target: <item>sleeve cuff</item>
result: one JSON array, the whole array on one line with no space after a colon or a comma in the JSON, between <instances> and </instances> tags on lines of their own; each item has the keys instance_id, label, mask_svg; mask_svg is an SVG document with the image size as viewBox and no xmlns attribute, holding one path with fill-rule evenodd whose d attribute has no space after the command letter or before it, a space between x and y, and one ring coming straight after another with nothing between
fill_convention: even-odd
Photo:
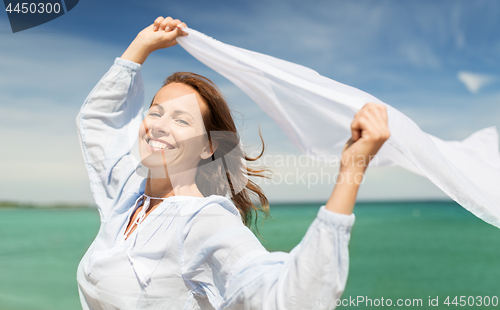
<instances>
[{"instance_id":1,"label":"sleeve cuff","mask_svg":"<svg viewBox=\"0 0 500 310\"><path fill-rule=\"evenodd\" d=\"M344 214L337 213L326 209L324 204L319 210L317 216L318 219L327 226L341 228L339 229L350 231L355 221L355 215L353 214L348 215Z\"/></svg>"},{"instance_id":2,"label":"sleeve cuff","mask_svg":"<svg viewBox=\"0 0 500 310\"><path fill-rule=\"evenodd\" d=\"M129 60L123 59L119 57L117 57L114 62L114 65L117 65L134 70L134 71L138 71L141 69L142 65Z\"/></svg>"}]
</instances>

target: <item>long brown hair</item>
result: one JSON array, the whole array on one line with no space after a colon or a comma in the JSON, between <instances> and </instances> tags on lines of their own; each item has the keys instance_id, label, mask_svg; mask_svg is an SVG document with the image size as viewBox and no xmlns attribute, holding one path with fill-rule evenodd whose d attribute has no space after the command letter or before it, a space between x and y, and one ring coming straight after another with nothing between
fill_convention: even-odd
<instances>
[{"instance_id":1,"label":"long brown hair","mask_svg":"<svg viewBox=\"0 0 500 310\"><path fill-rule=\"evenodd\" d=\"M251 228L251 221L255 212L255 223L257 223L258 211L262 212L265 218L269 218L269 203L261 188L254 182L248 179L248 176L270 178L266 173L271 171L264 167L254 168L248 167L243 160L253 162L261 158L265 150L264 142L259 128L259 134L262 144L262 150L258 156L254 158L248 157L240 144L238 133L230 110L226 101L217 86L209 78L190 72L175 72L165 80L163 86L173 83L182 83L191 87L203 98L208 108L202 116L210 145L213 152L212 157L200 161L196 176L196 183L200 191L205 197L215 194L225 196L229 196L239 211L245 225ZM252 202L252 198L257 198L261 203L257 206Z\"/></svg>"}]
</instances>

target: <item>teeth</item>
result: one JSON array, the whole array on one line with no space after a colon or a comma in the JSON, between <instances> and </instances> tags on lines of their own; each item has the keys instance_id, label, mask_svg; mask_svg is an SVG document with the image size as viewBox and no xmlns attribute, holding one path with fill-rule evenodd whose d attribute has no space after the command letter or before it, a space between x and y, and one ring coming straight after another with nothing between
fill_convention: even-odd
<instances>
[{"instance_id":1,"label":"teeth","mask_svg":"<svg viewBox=\"0 0 500 310\"><path fill-rule=\"evenodd\" d=\"M157 141L151 140L150 140L149 140L148 144L152 147L159 149L167 149L167 148L167 144ZM168 148L168 149L172 149L173 148Z\"/></svg>"}]
</instances>

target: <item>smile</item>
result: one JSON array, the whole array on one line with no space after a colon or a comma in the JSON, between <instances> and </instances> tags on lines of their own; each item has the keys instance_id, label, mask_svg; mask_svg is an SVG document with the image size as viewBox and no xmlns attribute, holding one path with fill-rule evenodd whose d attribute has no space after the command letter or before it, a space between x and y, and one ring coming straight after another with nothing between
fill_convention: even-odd
<instances>
[{"instance_id":1,"label":"smile","mask_svg":"<svg viewBox=\"0 0 500 310\"><path fill-rule=\"evenodd\" d=\"M169 150L174 149L174 147L168 143L164 142L164 141L149 139L147 143L148 143L148 145L154 149L161 150Z\"/></svg>"}]
</instances>

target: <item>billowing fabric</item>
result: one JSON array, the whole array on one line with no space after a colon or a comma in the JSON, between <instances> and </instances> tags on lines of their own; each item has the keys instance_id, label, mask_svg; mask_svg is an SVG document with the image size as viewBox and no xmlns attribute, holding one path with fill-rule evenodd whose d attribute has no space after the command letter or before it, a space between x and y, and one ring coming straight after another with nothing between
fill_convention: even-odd
<instances>
[{"instance_id":1,"label":"billowing fabric","mask_svg":"<svg viewBox=\"0 0 500 310\"><path fill-rule=\"evenodd\" d=\"M424 132L410 119L400 112L371 95L357 89L329 79L306 67L266 55L225 44L192 29L185 28L189 35L177 38L178 43L193 56L231 81L240 88L265 111L269 114L296 146L310 157L320 160L329 160L333 156L339 158L344 145L351 135L350 126L355 113L369 102L384 104L388 110L388 118L391 135L370 165L398 165L428 178L449 196L478 217L491 224L500 227L500 161L498 132L495 127L486 128L475 133L462 141L445 141Z\"/></svg>"},{"instance_id":2,"label":"billowing fabric","mask_svg":"<svg viewBox=\"0 0 500 310\"><path fill-rule=\"evenodd\" d=\"M345 288L349 266L348 245L355 216L334 213L321 207L303 239L291 252L268 252L250 230L243 223L239 212L231 200L219 195L204 197L176 196L168 197L145 218L143 212L139 214L136 229L125 239L127 225L134 211L143 204L147 205L152 198L144 195L146 180L138 171L138 159L131 151L137 137L142 115L144 88L140 73L141 65L117 57L114 64L87 97L77 118L77 122L85 163L91 183L91 189L100 213L101 224L98 234L79 264L77 274L78 289L83 309L123 310L138 309L332 309Z\"/></svg>"}]
</instances>

